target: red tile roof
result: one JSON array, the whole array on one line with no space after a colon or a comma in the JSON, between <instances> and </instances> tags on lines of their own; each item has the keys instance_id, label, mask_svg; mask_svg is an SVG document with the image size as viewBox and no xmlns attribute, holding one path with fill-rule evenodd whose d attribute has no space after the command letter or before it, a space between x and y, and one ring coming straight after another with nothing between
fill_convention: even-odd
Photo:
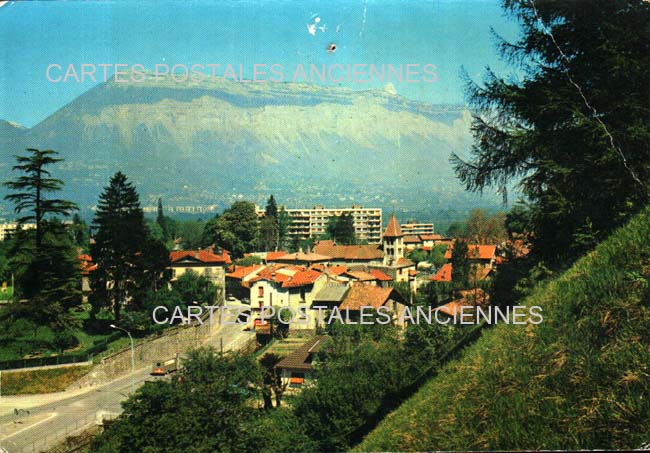
<instances>
[{"instance_id":1,"label":"red tile roof","mask_svg":"<svg viewBox=\"0 0 650 453\"><path fill-rule=\"evenodd\" d=\"M220 255L215 254L211 248L206 250L175 251L170 252L170 260L172 264L183 259L190 258L206 264L231 264L231 260L227 251L223 250Z\"/></svg>"},{"instance_id":2,"label":"red tile roof","mask_svg":"<svg viewBox=\"0 0 650 453\"><path fill-rule=\"evenodd\" d=\"M300 271L296 272L290 279L283 282L281 287L286 288L297 287L311 285L315 283L315 281L323 275L322 273L312 269L306 269L308 270Z\"/></svg>"},{"instance_id":3,"label":"red tile roof","mask_svg":"<svg viewBox=\"0 0 650 453\"><path fill-rule=\"evenodd\" d=\"M265 259L268 261L272 261L283 256L287 255L287 251L272 251L270 252L266 252Z\"/></svg>"},{"instance_id":4,"label":"red tile roof","mask_svg":"<svg viewBox=\"0 0 650 453\"><path fill-rule=\"evenodd\" d=\"M451 317L456 317L456 315L461 313L461 308L467 305L457 301L453 301L437 308L436 310L446 314Z\"/></svg>"},{"instance_id":5,"label":"red tile roof","mask_svg":"<svg viewBox=\"0 0 650 453\"><path fill-rule=\"evenodd\" d=\"M376 309L388 302L391 298L399 302L403 303L401 296L391 287L384 288L379 286L365 285L354 285L350 288L339 308L342 310L359 310L364 306L371 306Z\"/></svg>"},{"instance_id":6,"label":"red tile roof","mask_svg":"<svg viewBox=\"0 0 650 453\"><path fill-rule=\"evenodd\" d=\"M468 245L468 257L471 259L491 259L495 256L496 252L496 245ZM453 250L453 246L449 246L445 254L445 259L451 259Z\"/></svg>"},{"instance_id":7,"label":"red tile roof","mask_svg":"<svg viewBox=\"0 0 650 453\"><path fill-rule=\"evenodd\" d=\"M452 282L452 266L450 263L446 263L441 267L435 275L431 277L431 281L446 282Z\"/></svg>"},{"instance_id":8,"label":"red tile roof","mask_svg":"<svg viewBox=\"0 0 650 453\"><path fill-rule=\"evenodd\" d=\"M287 266L275 264L273 265L265 266L256 276L249 280L250 284L261 280L272 281L280 283L291 278L291 276L285 273L281 273L277 272L277 271L286 267Z\"/></svg>"},{"instance_id":9,"label":"red tile roof","mask_svg":"<svg viewBox=\"0 0 650 453\"><path fill-rule=\"evenodd\" d=\"M394 279L393 278L383 272L379 270L374 269L369 272L379 281L391 281Z\"/></svg>"},{"instance_id":10,"label":"red tile roof","mask_svg":"<svg viewBox=\"0 0 650 453\"><path fill-rule=\"evenodd\" d=\"M409 259L403 257L398 260L397 259L396 266L399 267L406 267L415 266L415 263Z\"/></svg>"},{"instance_id":11,"label":"red tile roof","mask_svg":"<svg viewBox=\"0 0 650 453\"><path fill-rule=\"evenodd\" d=\"M296 252L298 253L285 254L273 259L273 261L280 262L323 262L328 261L332 258L329 256L317 253L308 253ZM271 261L268 257L266 261Z\"/></svg>"},{"instance_id":12,"label":"red tile roof","mask_svg":"<svg viewBox=\"0 0 650 453\"><path fill-rule=\"evenodd\" d=\"M384 237L392 238L397 237L402 237L403 235L401 228L394 214L393 214L390 219L387 227L384 233Z\"/></svg>"},{"instance_id":13,"label":"red tile roof","mask_svg":"<svg viewBox=\"0 0 650 453\"><path fill-rule=\"evenodd\" d=\"M245 266L236 266L235 270L227 274L226 273L226 277L238 279L242 279L248 275L264 266L260 264L257 265Z\"/></svg>"},{"instance_id":14,"label":"red tile roof","mask_svg":"<svg viewBox=\"0 0 650 453\"><path fill-rule=\"evenodd\" d=\"M417 236L413 235L406 235L408 236L404 236L403 240L405 244L418 244L422 242L421 238Z\"/></svg>"},{"instance_id":15,"label":"red tile roof","mask_svg":"<svg viewBox=\"0 0 650 453\"><path fill-rule=\"evenodd\" d=\"M361 271L349 271L344 274L348 276L349 276L356 280L361 281L375 281L376 277L372 274L367 272Z\"/></svg>"},{"instance_id":16,"label":"red tile roof","mask_svg":"<svg viewBox=\"0 0 650 453\"><path fill-rule=\"evenodd\" d=\"M347 266L343 265L338 265L340 266L331 266L326 268L325 271L328 274L337 276L342 274L346 272L347 270Z\"/></svg>"},{"instance_id":17,"label":"red tile roof","mask_svg":"<svg viewBox=\"0 0 650 453\"><path fill-rule=\"evenodd\" d=\"M473 289L460 291L460 298L452 301L444 305L437 308L436 309L452 317L460 315L462 306L481 306L489 304L489 296L482 289L478 288L475 290Z\"/></svg>"},{"instance_id":18,"label":"red tile roof","mask_svg":"<svg viewBox=\"0 0 650 453\"><path fill-rule=\"evenodd\" d=\"M422 241L431 241L440 240L442 239L442 235L438 234L422 234L421 233L420 238Z\"/></svg>"},{"instance_id":19,"label":"red tile roof","mask_svg":"<svg viewBox=\"0 0 650 453\"><path fill-rule=\"evenodd\" d=\"M366 245L336 245L332 240L324 240L318 242L314 247L314 252L320 254L325 255L337 260L352 261L366 261L379 260L383 259L383 252L379 249L379 245L374 245L370 244Z\"/></svg>"},{"instance_id":20,"label":"red tile roof","mask_svg":"<svg viewBox=\"0 0 650 453\"><path fill-rule=\"evenodd\" d=\"M262 280L271 281L281 285L282 288L288 288L312 285L323 273L313 269L308 269L300 267L277 265L271 265L258 272L256 276L249 280L249 283L253 283ZM292 273L278 272L281 270L290 271L295 271Z\"/></svg>"},{"instance_id":21,"label":"red tile roof","mask_svg":"<svg viewBox=\"0 0 650 453\"><path fill-rule=\"evenodd\" d=\"M85 254L76 256L79 262L79 268L81 275L89 275L89 273L97 269L97 264L92 264L92 256Z\"/></svg>"}]
</instances>

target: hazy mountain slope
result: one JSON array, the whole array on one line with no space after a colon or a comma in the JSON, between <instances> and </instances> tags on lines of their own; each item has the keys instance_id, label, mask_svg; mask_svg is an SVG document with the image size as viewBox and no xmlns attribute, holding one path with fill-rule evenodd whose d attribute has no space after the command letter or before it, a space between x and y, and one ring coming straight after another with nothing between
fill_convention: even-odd
<instances>
[{"instance_id":1,"label":"hazy mountain slope","mask_svg":"<svg viewBox=\"0 0 650 453\"><path fill-rule=\"evenodd\" d=\"M577 263L565 274L540 287L524 301L527 306L542 306L544 319L540 325L499 325L485 332L477 342L466 350L462 358L447 365L419 391L392 413L356 448L360 451L499 450L635 449L648 442L650 430L650 248L650 211L646 210Z\"/></svg>"},{"instance_id":2,"label":"hazy mountain slope","mask_svg":"<svg viewBox=\"0 0 650 453\"><path fill-rule=\"evenodd\" d=\"M392 93L392 89L363 91L299 84L250 84L219 80L197 84L175 83L169 80L151 81L141 83L118 83L111 81L93 88L34 127L18 135L8 134L2 149L3 158L27 146L57 149L67 161L60 176L68 181L70 191L83 198L82 203L91 203L111 174L120 168L136 181L148 200L161 195L189 204L203 204L215 201L215 194L226 189L245 193L257 184L263 184L271 190L308 184L326 191L332 180L361 185L381 185L386 192L398 189L435 186L444 191L452 175L448 159L451 152L467 150L469 143L469 113L461 107L428 105L410 101ZM453 182L453 190L459 191L459 185Z\"/></svg>"}]
</instances>

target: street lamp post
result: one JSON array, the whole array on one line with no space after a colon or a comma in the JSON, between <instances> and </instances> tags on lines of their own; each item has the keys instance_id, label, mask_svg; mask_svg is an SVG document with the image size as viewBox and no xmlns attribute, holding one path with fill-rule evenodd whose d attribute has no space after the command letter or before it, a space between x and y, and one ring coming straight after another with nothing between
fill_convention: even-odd
<instances>
[{"instance_id":1,"label":"street lamp post","mask_svg":"<svg viewBox=\"0 0 650 453\"><path fill-rule=\"evenodd\" d=\"M120 330L126 332L130 340L131 346L131 392L134 393L135 383L134 381L135 377L135 369L134 346L134 342L132 337L129 331L113 324L110 325L110 328Z\"/></svg>"}]
</instances>

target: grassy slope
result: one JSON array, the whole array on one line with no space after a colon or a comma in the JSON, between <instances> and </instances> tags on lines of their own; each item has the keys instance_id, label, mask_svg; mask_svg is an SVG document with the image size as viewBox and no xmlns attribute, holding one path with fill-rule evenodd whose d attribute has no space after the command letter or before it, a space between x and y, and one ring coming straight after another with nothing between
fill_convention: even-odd
<instances>
[{"instance_id":1,"label":"grassy slope","mask_svg":"<svg viewBox=\"0 0 650 453\"><path fill-rule=\"evenodd\" d=\"M385 450L546 449L638 448L642 443L650 441L650 212L646 211L634 219L560 277L537 288L524 303L543 306L544 322L538 326L500 325L490 330L458 360L451 363L417 393L384 420L357 448L362 451Z\"/></svg>"},{"instance_id":2,"label":"grassy slope","mask_svg":"<svg viewBox=\"0 0 650 453\"><path fill-rule=\"evenodd\" d=\"M8 372L2 373L2 395L36 394L55 392L64 390L75 381L90 371L91 366L81 366L79 367L66 367L51 369L41 369L17 372Z\"/></svg>"}]
</instances>

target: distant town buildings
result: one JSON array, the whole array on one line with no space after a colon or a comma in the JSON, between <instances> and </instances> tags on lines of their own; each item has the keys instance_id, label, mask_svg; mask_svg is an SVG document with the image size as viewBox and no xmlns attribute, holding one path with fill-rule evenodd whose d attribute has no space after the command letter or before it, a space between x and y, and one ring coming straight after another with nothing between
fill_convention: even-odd
<instances>
[{"instance_id":1,"label":"distant town buildings","mask_svg":"<svg viewBox=\"0 0 650 453\"><path fill-rule=\"evenodd\" d=\"M18 227L19 223L2 223L0 226L0 242L6 239L14 233ZM21 229L32 229L36 228L36 223L25 223L21 225Z\"/></svg>"},{"instance_id":2,"label":"distant town buildings","mask_svg":"<svg viewBox=\"0 0 650 453\"><path fill-rule=\"evenodd\" d=\"M215 213L219 210L217 205L209 205L207 206L164 206L164 212L171 213L201 214L202 213ZM143 206L142 211L146 214L157 213L158 207L156 206Z\"/></svg>"},{"instance_id":3,"label":"distant town buildings","mask_svg":"<svg viewBox=\"0 0 650 453\"><path fill-rule=\"evenodd\" d=\"M356 238L361 241L367 241L368 243L375 244L381 243L382 237L382 208L365 208L358 205L354 205L349 208L327 208L321 205L316 205L309 209L285 209L291 220L288 233L290 237L298 237L301 239L305 239L318 236L326 233L327 229L327 225L330 217L337 216L344 214L350 214L353 218ZM264 214L264 209L257 208L257 212L260 216Z\"/></svg>"}]
</instances>

